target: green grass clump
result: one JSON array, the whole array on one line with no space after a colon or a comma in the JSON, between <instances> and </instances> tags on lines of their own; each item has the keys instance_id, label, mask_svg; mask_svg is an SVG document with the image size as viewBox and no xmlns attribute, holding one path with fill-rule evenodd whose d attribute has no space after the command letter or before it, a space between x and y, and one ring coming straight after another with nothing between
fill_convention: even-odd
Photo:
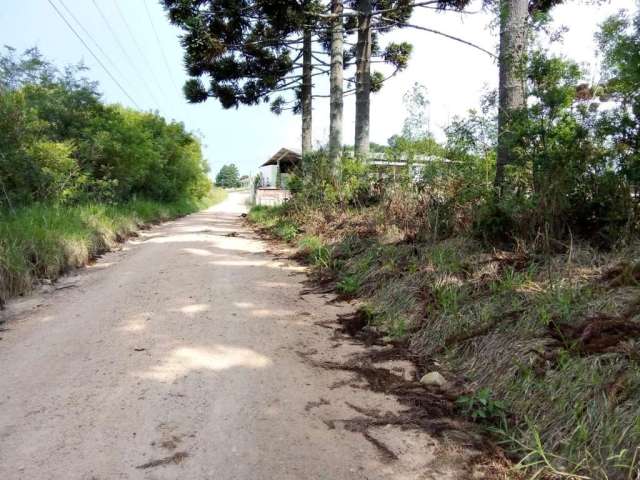
<instances>
[{"instance_id":1,"label":"green grass clump","mask_svg":"<svg viewBox=\"0 0 640 480\"><path fill-rule=\"evenodd\" d=\"M319 236L308 235L301 238L298 243L298 246L301 252L306 258L311 265L322 268L328 268L332 257L331 250L323 241Z\"/></svg>"},{"instance_id":2,"label":"green grass clump","mask_svg":"<svg viewBox=\"0 0 640 480\"><path fill-rule=\"evenodd\" d=\"M251 208L248 214L248 220L264 228L272 228L283 215L283 207L279 206L275 207L263 206L256 205Z\"/></svg>"},{"instance_id":3,"label":"green grass clump","mask_svg":"<svg viewBox=\"0 0 640 480\"><path fill-rule=\"evenodd\" d=\"M348 275L343 278L337 282L336 287L339 293L350 296L357 294L360 287L360 280L356 276L352 275Z\"/></svg>"},{"instance_id":4,"label":"green grass clump","mask_svg":"<svg viewBox=\"0 0 640 480\"><path fill-rule=\"evenodd\" d=\"M125 239L142 225L164 221L190 213L222 200L226 196L225 192L215 189L210 196L200 200L184 200L168 203L145 200L134 200L125 203L108 205L95 203L72 206L37 204L19 209L14 212L0 211L0 300L4 301L11 297L26 293L41 279L55 280L70 269L85 265L91 259L113 247L116 243Z\"/></svg>"},{"instance_id":5,"label":"green grass clump","mask_svg":"<svg viewBox=\"0 0 640 480\"><path fill-rule=\"evenodd\" d=\"M286 216L285 206L279 206L271 207L270 206L252 206L248 214L249 221L264 228L276 237L287 242L293 241L300 233L299 229L295 223Z\"/></svg>"},{"instance_id":6,"label":"green grass clump","mask_svg":"<svg viewBox=\"0 0 640 480\"><path fill-rule=\"evenodd\" d=\"M289 242L295 239L299 232L299 231L296 225L289 221L283 220L278 220L274 226L272 230L275 236L285 241Z\"/></svg>"},{"instance_id":7,"label":"green grass clump","mask_svg":"<svg viewBox=\"0 0 640 480\"><path fill-rule=\"evenodd\" d=\"M561 351L552 368L548 369L543 375L527 365L521 365L518 374L510 377L508 383L501 387L501 392L511 410L521 416L520 420L509 428L499 432L523 458L521 465L533 471L554 468L574 474L586 474L593 471L609 472L609 478L625 478L640 467L640 408L637 403L640 393L640 369L636 362L630 362L624 355L612 354L588 357L576 356L567 351Z\"/></svg>"},{"instance_id":8,"label":"green grass clump","mask_svg":"<svg viewBox=\"0 0 640 480\"><path fill-rule=\"evenodd\" d=\"M425 259L431 263L438 271L449 273L457 273L463 271L463 259L462 252L450 245L444 244L436 244L427 250L426 257Z\"/></svg>"}]
</instances>

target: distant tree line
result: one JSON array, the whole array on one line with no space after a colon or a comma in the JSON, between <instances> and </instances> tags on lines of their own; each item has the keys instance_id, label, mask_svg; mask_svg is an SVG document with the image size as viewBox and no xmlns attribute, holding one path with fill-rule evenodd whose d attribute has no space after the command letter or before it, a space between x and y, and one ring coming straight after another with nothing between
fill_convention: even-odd
<instances>
[{"instance_id":1,"label":"distant tree line","mask_svg":"<svg viewBox=\"0 0 640 480\"><path fill-rule=\"evenodd\" d=\"M239 188L241 185L238 168L235 164L228 164L223 166L222 166L220 170L216 176L215 181L216 186L224 188Z\"/></svg>"}]
</instances>

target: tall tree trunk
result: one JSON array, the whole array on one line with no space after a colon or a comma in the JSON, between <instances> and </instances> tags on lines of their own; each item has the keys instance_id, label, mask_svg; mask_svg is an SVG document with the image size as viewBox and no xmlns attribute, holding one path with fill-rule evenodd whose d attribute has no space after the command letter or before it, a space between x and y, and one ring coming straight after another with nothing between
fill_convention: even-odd
<instances>
[{"instance_id":1,"label":"tall tree trunk","mask_svg":"<svg viewBox=\"0 0 640 480\"><path fill-rule=\"evenodd\" d=\"M370 134L370 104L371 82L370 74L371 68L371 20L372 4L371 0L358 0L357 7L359 12L358 21L358 35L356 49L356 107L355 130L355 138L354 145L356 157L362 158L366 158L369 152Z\"/></svg>"},{"instance_id":2,"label":"tall tree trunk","mask_svg":"<svg viewBox=\"0 0 640 480\"><path fill-rule=\"evenodd\" d=\"M338 166L342 151L343 123L343 21L342 17L343 9L343 0L332 0L331 6L333 14L338 16L332 20L331 39L330 94L330 126L329 153L330 159L333 165L334 173L337 173Z\"/></svg>"},{"instance_id":3,"label":"tall tree trunk","mask_svg":"<svg viewBox=\"0 0 640 480\"><path fill-rule=\"evenodd\" d=\"M312 150L312 33L310 28L305 27L303 34L303 61L302 84L302 96L301 100L302 108L302 155L304 155Z\"/></svg>"},{"instance_id":4,"label":"tall tree trunk","mask_svg":"<svg viewBox=\"0 0 640 480\"><path fill-rule=\"evenodd\" d=\"M505 167L512 162L513 156L514 133L512 127L512 122L514 113L526 106L524 67L527 39L528 0L500 0L500 40L499 63L499 101L498 140L495 185L500 193L504 184L505 176Z\"/></svg>"}]
</instances>

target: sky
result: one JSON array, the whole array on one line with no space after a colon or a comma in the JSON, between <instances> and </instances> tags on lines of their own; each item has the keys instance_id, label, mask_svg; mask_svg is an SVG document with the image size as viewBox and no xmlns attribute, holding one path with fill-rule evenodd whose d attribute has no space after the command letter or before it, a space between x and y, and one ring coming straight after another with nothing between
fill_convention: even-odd
<instances>
[{"instance_id":1,"label":"sky","mask_svg":"<svg viewBox=\"0 0 640 480\"><path fill-rule=\"evenodd\" d=\"M199 134L203 140L205 156L214 176L223 164L235 163L242 173L255 173L261 163L282 147L300 150L300 117L287 112L279 116L272 114L266 105L224 110L214 98L202 104L187 104L180 89L187 77L184 71L178 29L171 25L157 0L0 0L0 45L8 45L21 50L36 46L47 59L60 66L82 62L91 69L86 75L99 82L104 100L144 110L156 110L167 119L183 122L188 129ZM406 114L402 96L417 82L428 88L430 126L437 138L442 138L442 129L456 116L462 116L471 108L478 108L481 93L497 86L498 69L495 60L487 54L440 36L413 29L401 29L387 34L380 40L383 45L389 41L408 41L414 45L408 69L385 83L381 91L373 95L371 103L371 141L383 144L401 129ZM595 5L591 2L570 1L553 9L553 28L568 27L562 43L551 45L552 51L582 63L590 77L597 78L598 60L594 36L599 24L608 16L624 8L631 10L636 8L636 0L612 0ZM470 40L490 51L495 51L498 43L497 29L491 27L493 15L480 11L480 1L475 0L469 10L473 14L444 13L421 9L414 14L411 22ZM319 145L327 143L329 127L329 108L327 99L314 99L314 144ZM355 111L354 96L345 97L344 122L344 142L352 143ZM56 6L117 81L110 77L53 9L51 2ZM315 93L328 93L328 79L316 77Z\"/></svg>"}]
</instances>

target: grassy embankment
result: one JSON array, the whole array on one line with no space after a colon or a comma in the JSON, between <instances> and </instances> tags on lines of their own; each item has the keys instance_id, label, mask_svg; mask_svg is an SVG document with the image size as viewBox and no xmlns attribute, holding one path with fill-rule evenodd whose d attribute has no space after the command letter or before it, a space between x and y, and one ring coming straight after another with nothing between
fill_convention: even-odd
<instances>
[{"instance_id":1,"label":"grassy embankment","mask_svg":"<svg viewBox=\"0 0 640 480\"><path fill-rule=\"evenodd\" d=\"M467 380L471 392L460 403L460 410L481 422L521 461L519 466L532 475L550 478L591 478L636 480L640 467L640 359L638 338L640 334L640 247L636 246L607 253L573 244L562 253L542 253L524 248L507 251L495 250L477 240L458 236L439 241L416 241L392 224L380 206L350 211L288 211L284 208L253 207L248 219L282 239L296 244L323 280L332 279L338 292L364 300L372 325L389 337L406 340L412 350L448 376Z\"/></svg>"},{"instance_id":2,"label":"grassy embankment","mask_svg":"<svg viewBox=\"0 0 640 480\"><path fill-rule=\"evenodd\" d=\"M6 211L0 212L0 303L8 298L29 292L40 280L47 279L53 281L71 269L85 265L98 255L111 249L143 226L168 220L194 212L221 201L227 196L223 189L214 189L210 195L200 200L185 200L174 202L162 202L146 200L134 200L118 204L89 204L74 206L56 206L34 205L18 209L13 213Z\"/></svg>"}]
</instances>

